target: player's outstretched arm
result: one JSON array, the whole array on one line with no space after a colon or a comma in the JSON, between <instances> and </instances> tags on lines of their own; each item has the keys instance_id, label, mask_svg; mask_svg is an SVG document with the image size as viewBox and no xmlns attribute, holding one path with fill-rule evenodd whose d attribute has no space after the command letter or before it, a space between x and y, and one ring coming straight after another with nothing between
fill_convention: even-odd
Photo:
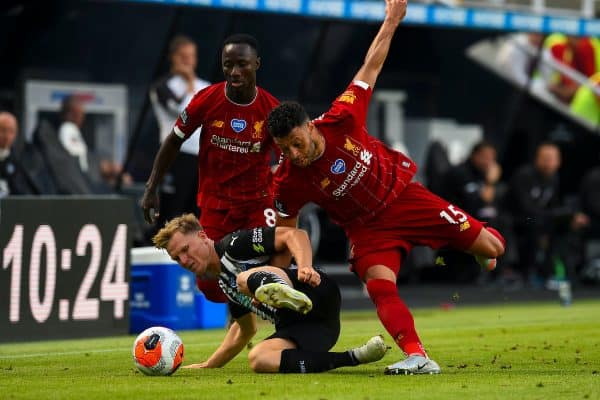
<instances>
[{"instance_id":1,"label":"player's outstretched arm","mask_svg":"<svg viewBox=\"0 0 600 400\"><path fill-rule=\"evenodd\" d=\"M221 344L209 358L204 362L185 366L182 368L219 368L224 366L242 351L247 345L255 334L257 330L256 316L252 313L248 313L234 321L227 332Z\"/></svg>"},{"instance_id":2,"label":"player's outstretched arm","mask_svg":"<svg viewBox=\"0 0 600 400\"><path fill-rule=\"evenodd\" d=\"M353 80L359 80L367 83L370 87L374 87L375 83L380 72L387 57L393 36L398 26L406 14L407 0L386 0L386 15L382 24L367 53L363 64L355 76Z\"/></svg>"},{"instance_id":3,"label":"player's outstretched arm","mask_svg":"<svg viewBox=\"0 0 600 400\"><path fill-rule=\"evenodd\" d=\"M320 282L320 275L316 272L312 266L312 258L313 260L312 248L308 234L305 230L287 227L277 227L275 233L275 250L278 252L284 252L289 251L294 258L298 267L298 279L303 282L309 283L313 286L317 286Z\"/></svg>"},{"instance_id":4,"label":"player's outstretched arm","mask_svg":"<svg viewBox=\"0 0 600 400\"><path fill-rule=\"evenodd\" d=\"M159 206L158 187L165 174L176 158L178 154L183 141L172 131L162 144L155 158L150 176L146 182L145 189L141 204L143 211L145 220L149 223L153 223L156 218L159 214Z\"/></svg>"}]
</instances>

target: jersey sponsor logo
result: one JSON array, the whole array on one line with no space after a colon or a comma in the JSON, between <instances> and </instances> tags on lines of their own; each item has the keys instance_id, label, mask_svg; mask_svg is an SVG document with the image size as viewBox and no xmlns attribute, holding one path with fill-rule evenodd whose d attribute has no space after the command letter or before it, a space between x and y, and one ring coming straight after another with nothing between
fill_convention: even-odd
<instances>
[{"instance_id":1,"label":"jersey sponsor logo","mask_svg":"<svg viewBox=\"0 0 600 400\"><path fill-rule=\"evenodd\" d=\"M263 241L263 232L261 228L254 228L252 231L252 243L262 243Z\"/></svg>"},{"instance_id":2,"label":"jersey sponsor logo","mask_svg":"<svg viewBox=\"0 0 600 400\"><path fill-rule=\"evenodd\" d=\"M357 142L349 137L346 137L345 140L344 149L346 150L355 156L358 156L362 148L361 147Z\"/></svg>"},{"instance_id":3,"label":"jersey sponsor logo","mask_svg":"<svg viewBox=\"0 0 600 400\"><path fill-rule=\"evenodd\" d=\"M360 153L360 158L366 165L370 165L371 161L371 159L373 156L374 155L370 152L366 150L362 150Z\"/></svg>"},{"instance_id":4,"label":"jersey sponsor logo","mask_svg":"<svg viewBox=\"0 0 600 400\"><path fill-rule=\"evenodd\" d=\"M188 115L186 111L187 110L183 110L180 114L180 116L179 117L183 125L186 125L188 121Z\"/></svg>"},{"instance_id":5,"label":"jersey sponsor logo","mask_svg":"<svg viewBox=\"0 0 600 400\"><path fill-rule=\"evenodd\" d=\"M333 196L338 198L343 196L353 187L359 183L362 178L368 170L368 166L361 163L362 162L357 162L353 168L346 177L340 186L337 187L332 193Z\"/></svg>"},{"instance_id":6,"label":"jersey sponsor logo","mask_svg":"<svg viewBox=\"0 0 600 400\"><path fill-rule=\"evenodd\" d=\"M233 130L237 133L239 133L243 131L246 128L247 124L245 120L239 119L233 119L230 121L230 125Z\"/></svg>"},{"instance_id":7,"label":"jersey sponsor logo","mask_svg":"<svg viewBox=\"0 0 600 400\"><path fill-rule=\"evenodd\" d=\"M329 178L325 177L320 183L321 189L325 189L331 182Z\"/></svg>"},{"instance_id":8,"label":"jersey sponsor logo","mask_svg":"<svg viewBox=\"0 0 600 400\"><path fill-rule=\"evenodd\" d=\"M211 138L211 144L222 149L235 153L240 153L244 154L253 151L253 143L250 141L242 141L236 138L232 138L222 137L214 134Z\"/></svg>"},{"instance_id":9,"label":"jersey sponsor logo","mask_svg":"<svg viewBox=\"0 0 600 400\"><path fill-rule=\"evenodd\" d=\"M345 172L346 170L346 166L345 161L341 159L337 159L332 165L330 169L333 174L341 174Z\"/></svg>"},{"instance_id":10,"label":"jersey sponsor logo","mask_svg":"<svg viewBox=\"0 0 600 400\"><path fill-rule=\"evenodd\" d=\"M356 96L352 90L348 90L343 93L343 94L339 96L337 100L340 102L344 102L346 103L353 104L356 98Z\"/></svg>"},{"instance_id":11,"label":"jersey sponsor logo","mask_svg":"<svg viewBox=\"0 0 600 400\"><path fill-rule=\"evenodd\" d=\"M254 131L252 134L252 138L255 139L262 139L262 131L264 123L264 120L260 120L262 121L256 121L253 126Z\"/></svg>"},{"instance_id":12,"label":"jersey sponsor logo","mask_svg":"<svg viewBox=\"0 0 600 400\"><path fill-rule=\"evenodd\" d=\"M210 126L212 127L221 128L224 126L224 121L218 120L214 120L211 124Z\"/></svg>"}]
</instances>

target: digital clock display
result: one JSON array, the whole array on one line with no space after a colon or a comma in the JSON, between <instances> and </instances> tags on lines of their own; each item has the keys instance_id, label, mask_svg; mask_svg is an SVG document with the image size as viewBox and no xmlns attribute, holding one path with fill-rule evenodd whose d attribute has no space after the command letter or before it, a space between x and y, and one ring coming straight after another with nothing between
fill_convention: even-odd
<instances>
[{"instance_id":1,"label":"digital clock display","mask_svg":"<svg viewBox=\"0 0 600 400\"><path fill-rule=\"evenodd\" d=\"M117 197L67 198L14 197L0 200L0 341L33 340L54 338L83 337L128 333L128 316L130 229L133 207L131 200Z\"/></svg>"}]
</instances>

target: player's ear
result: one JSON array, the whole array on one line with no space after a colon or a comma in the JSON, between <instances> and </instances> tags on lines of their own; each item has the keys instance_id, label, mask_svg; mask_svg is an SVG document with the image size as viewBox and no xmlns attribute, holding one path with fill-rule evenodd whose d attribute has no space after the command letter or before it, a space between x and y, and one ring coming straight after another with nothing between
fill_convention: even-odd
<instances>
[{"instance_id":1,"label":"player's ear","mask_svg":"<svg viewBox=\"0 0 600 400\"><path fill-rule=\"evenodd\" d=\"M260 57L256 57L256 69L257 71L260 67L261 63L261 59Z\"/></svg>"},{"instance_id":2,"label":"player's ear","mask_svg":"<svg viewBox=\"0 0 600 400\"><path fill-rule=\"evenodd\" d=\"M201 230L197 232L199 238L200 237L202 239L206 239L207 237L206 233L204 232L206 231Z\"/></svg>"}]
</instances>

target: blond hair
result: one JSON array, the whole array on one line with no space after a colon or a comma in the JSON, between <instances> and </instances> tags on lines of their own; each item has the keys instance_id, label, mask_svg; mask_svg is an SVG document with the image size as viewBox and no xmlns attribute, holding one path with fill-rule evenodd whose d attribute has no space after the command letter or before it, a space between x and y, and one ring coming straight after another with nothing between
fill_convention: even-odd
<instances>
[{"instance_id":1,"label":"blond hair","mask_svg":"<svg viewBox=\"0 0 600 400\"><path fill-rule=\"evenodd\" d=\"M157 248L162 249L166 249L169 242L175 232L180 232L184 235L193 232L203 231L203 229L198 220L194 214L188 213L172 219L164 224L166 225L162 228L153 236L152 241Z\"/></svg>"}]
</instances>

